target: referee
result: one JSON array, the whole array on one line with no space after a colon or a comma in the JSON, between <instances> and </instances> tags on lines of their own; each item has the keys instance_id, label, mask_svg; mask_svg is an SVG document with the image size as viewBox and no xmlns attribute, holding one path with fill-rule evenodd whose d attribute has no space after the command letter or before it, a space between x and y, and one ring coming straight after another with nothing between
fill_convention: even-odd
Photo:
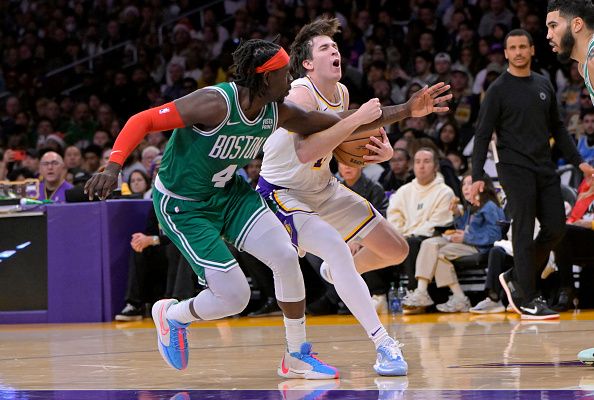
<instances>
[{"instance_id":1,"label":"referee","mask_svg":"<svg viewBox=\"0 0 594 400\"><path fill-rule=\"evenodd\" d=\"M546 264L551 250L557 242L561 240L565 231L565 218L559 178L552 161L549 140L552 136L567 160L582 170L584 174L594 174L594 169L582 160L573 141L560 121L554 89L548 79L531 71L531 59L534 54L533 38L526 30L516 29L509 32L504 41L505 56L509 64L508 69L492 83L487 92L480 110L472 160L473 178L472 194L474 198L485 187L481 177L488 147L493 131L497 136L497 149L499 156L497 167L499 179L508 200L507 213L512 219L512 242L514 253L514 269L500 275L500 280L512 307L524 319L557 319L560 315L549 308L537 289L537 278ZM541 227L538 235L534 240L535 217L539 220Z\"/></svg>"}]
</instances>

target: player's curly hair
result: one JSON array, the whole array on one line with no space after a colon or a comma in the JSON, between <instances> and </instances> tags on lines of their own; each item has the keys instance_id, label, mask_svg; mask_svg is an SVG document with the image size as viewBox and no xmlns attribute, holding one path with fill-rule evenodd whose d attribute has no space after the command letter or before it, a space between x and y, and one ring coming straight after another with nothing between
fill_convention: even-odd
<instances>
[{"instance_id":1,"label":"player's curly hair","mask_svg":"<svg viewBox=\"0 0 594 400\"><path fill-rule=\"evenodd\" d=\"M589 29L594 29L594 6L592 0L550 0L548 4L547 11L548 12L558 11L563 18L570 19L577 17L582 18Z\"/></svg>"},{"instance_id":2,"label":"player's curly hair","mask_svg":"<svg viewBox=\"0 0 594 400\"><path fill-rule=\"evenodd\" d=\"M255 69L263 64L277 53L280 48L278 44L269 41L257 39L252 39L241 42L238 47L233 53L235 83L248 88L250 92L250 104L255 96L264 94L267 88L263 80L263 74L255 72Z\"/></svg>"},{"instance_id":3,"label":"player's curly hair","mask_svg":"<svg viewBox=\"0 0 594 400\"><path fill-rule=\"evenodd\" d=\"M320 18L311 23L304 26L299 31L290 48L291 71L294 76L303 77L305 76L307 71L303 66L303 61L312 58L312 41L315 36L328 36L332 38L339 30L340 25L338 19L334 18Z\"/></svg>"}]
</instances>

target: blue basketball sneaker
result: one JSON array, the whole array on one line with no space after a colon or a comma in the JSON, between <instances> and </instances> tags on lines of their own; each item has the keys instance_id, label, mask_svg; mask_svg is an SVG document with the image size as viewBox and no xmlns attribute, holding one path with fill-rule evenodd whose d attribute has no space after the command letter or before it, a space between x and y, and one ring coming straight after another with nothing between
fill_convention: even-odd
<instances>
[{"instance_id":1,"label":"blue basketball sneaker","mask_svg":"<svg viewBox=\"0 0 594 400\"><path fill-rule=\"evenodd\" d=\"M300 351L291 353L286 351L281 361L281 364L277 371L278 375L285 378L314 379L334 379L339 377L337 369L324 363L316 357L317 353L311 353L312 344L308 342L304 342L301 346Z\"/></svg>"},{"instance_id":2,"label":"blue basketball sneaker","mask_svg":"<svg viewBox=\"0 0 594 400\"><path fill-rule=\"evenodd\" d=\"M403 376L407 375L408 366L403 356L401 349L400 348L404 345L399 342L390 338L386 342L377 348L377 359L373 369L380 375L385 376Z\"/></svg>"},{"instance_id":3,"label":"blue basketball sneaker","mask_svg":"<svg viewBox=\"0 0 594 400\"><path fill-rule=\"evenodd\" d=\"M185 324L172 320L166 318L166 311L172 305L177 303L178 301L174 299L164 299L156 302L152 308L152 317L157 331L159 352L168 365L175 369L182 370L187 367L189 354L186 329L190 323Z\"/></svg>"}]
</instances>

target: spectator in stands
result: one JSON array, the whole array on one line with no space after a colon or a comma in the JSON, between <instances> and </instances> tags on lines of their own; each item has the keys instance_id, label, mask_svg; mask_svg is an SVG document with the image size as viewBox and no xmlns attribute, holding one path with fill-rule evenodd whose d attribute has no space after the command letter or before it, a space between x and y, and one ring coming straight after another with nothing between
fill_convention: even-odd
<instances>
[{"instance_id":1,"label":"spectator in stands","mask_svg":"<svg viewBox=\"0 0 594 400\"><path fill-rule=\"evenodd\" d=\"M473 124L477 118L479 107L478 98L471 93L471 76L468 70L462 65L458 63L452 66L451 73L451 90L453 97L449 104L451 113L460 128L460 134L459 139L462 144L467 143L474 133Z\"/></svg>"},{"instance_id":2,"label":"spectator in stands","mask_svg":"<svg viewBox=\"0 0 594 400\"><path fill-rule=\"evenodd\" d=\"M425 85L427 84L431 84L436 81L437 76L432 72L432 68L433 56L428 52L418 51L414 56L414 78L420 81Z\"/></svg>"},{"instance_id":3,"label":"spectator in stands","mask_svg":"<svg viewBox=\"0 0 594 400\"><path fill-rule=\"evenodd\" d=\"M478 29L479 36L485 37L492 34L495 26L498 23L502 23L510 30L512 26L513 13L506 7L506 2L503 0L490 0L489 11L482 16Z\"/></svg>"},{"instance_id":4,"label":"spectator in stands","mask_svg":"<svg viewBox=\"0 0 594 400\"><path fill-rule=\"evenodd\" d=\"M452 63L450 55L444 52L439 52L434 58L434 64L435 72L437 76L436 82L445 82L446 84L450 82L451 76L450 77Z\"/></svg>"},{"instance_id":5,"label":"spectator in stands","mask_svg":"<svg viewBox=\"0 0 594 400\"><path fill-rule=\"evenodd\" d=\"M438 148L445 154L451 151L459 151L459 133L458 126L453 122L449 122L442 125L438 132L437 143Z\"/></svg>"},{"instance_id":6,"label":"spectator in stands","mask_svg":"<svg viewBox=\"0 0 594 400\"><path fill-rule=\"evenodd\" d=\"M92 140L92 144L96 145L103 149L104 148L108 145L109 145L112 140L111 141L111 136L107 131L101 130L96 130L94 134Z\"/></svg>"},{"instance_id":7,"label":"spectator in stands","mask_svg":"<svg viewBox=\"0 0 594 400\"><path fill-rule=\"evenodd\" d=\"M406 149L394 147L394 153L389 163L389 167L380 178L379 182L386 192L395 192L403 185L410 182L414 177L411 172L411 159L410 155Z\"/></svg>"},{"instance_id":8,"label":"spectator in stands","mask_svg":"<svg viewBox=\"0 0 594 400\"><path fill-rule=\"evenodd\" d=\"M560 275L561 287L557 301L552 308L556 311L567 311L573 304L572 300L575 294L573 278L573 264L586 264L590 266L594 265L594 248L592 244L594 240L594 178L586 177L579 186L578 194L578 198L567 220L565 237L557 244L554 250L555 258L555 262L558 267Z\"/></svg>"},{"instance_id":9,"label":"spectator in stands","mask_svg":"<svg viewBox=\"0 0 594 400\"><path fill-rule=\"evenodd\" d=\"M147 175L143 171L139 170L134 170L130 175L127 183L129 187L132 194L137 194L144 195L150 187L151 183Z\"/></svg>"},{"instance_id":10,"label":"spectator in stands","mask_svg":"<svg viewBox=\"0 0 594 400\"><path fill-rule=\"evenodd\" d=\"M90 143L97 126L97 124L92 117L88 104L80 102L75 105L71 122L66 131L65 141L69 144L75 144L80 142L84 145Z\"/></svg>"},{"instance_id":11,"label":"spectator in stands","mask_svg":"<svg viewBox=\"0 0 594 400\"><path fill-rule=\"evenodd\" d=\"M409 246L409 253L402 266L409 279L408 288L413 291L417 285L414 276L416 259L422 242L433 235L437 226L443 226L452 225L453 219L450 204L455 195L452 189L445 184L442 177L438 176L439 164L438 154L433 148L423 147L416 151L413 158L413 170L416 178L411 182L403 186L390 196L387 212L387 219L406 239Z\"/></svg>"},{"instance_id":12,"label":"spectator in stands","mask_svg":"<svg viewBox=\"0 0 594 400\"><path fill-rule=\"evenodd\" d=\"M141 157L141 163L145 173L148 173L155 158L160 154L160 150L157 148L153 146L148 146L142 150Z\"/></svg>"},{"instance_id":13,"label":"spectator in stands","mask_svg":"<svg viewBox=\"0 0 594 400\"><path fill-rule=\"evenodd\" d=\"M582 124L583 130L583 135L579 139L577 146L578 150L584 161L594 166L594 108L590 108L582 112L581 117Z\"/></svg>"},{"instance_id":14,"label":"spectator in stands","mask_svg":"<svg viewBox=\"0 0 594 400\"><path fill-rule=\"evenodd\" d=\"M101 148L96 145L92 144L84 149L82 153L83 161L82 169L88 173L93 174L99 169L102 152Z\"/></svg>"},{"instance_id":15,"label":"spectator in stands","mask_svg":"<svg viewBox=\"0 0 594 400\"><path fill-rule=\"evenodd\" d=\"M132 249L129 260L128 283L126 297L126 307L115 317L115 321L135 321L143 319L146 303L149 311L152 303L164 297L168 278L168 268L177 268L177 263L175 266L170 263L167 256L167 248L172 242L160 231L157 218L154 209L150 206L146 229L142 232L137 232L132 235L130 245Z\"/></svg>"},{"instance_id":16,"label":"spectator in stands","mask_svg":"<svg viewBox=\"0 0 594 400\"><path fill-rule=\"evenodd\" d=\"M462 189L464 197L464 206L459 204L458 198L453 198L449 208L455 216L454 223L455 229L447 230L442 235L430 238L422 242L416 262L415 277L418 282L417 288L406 296L404 303L404 313L409 314L424 312L426 308L434 304L427 290L429 283L435 278L437 287L449 287L452 293L447 302L437 305L437 310L444 312L467 312L471 305L458 282L454 266L451 261L460 257L480 253L487 253L495 241L500 240L502 235L498 221L505 219L503 211L500 207L496 192L490 179L485 176L485 189L480 195L480 200L474 207L471 202L471 194L472 178L468 173L463 180Z\"/></svg>"},{"instance_id":17,"label":"spectator in stands","mask_svg":"<svg viewBox=\"0 0 594 400\"><path fill-rule=\"evenodd\" d=\"M66 169L77 168L81 168L83 160L82 159L82 154L79 148L71 145L66 148L64 154L64 161Z\"/></svg>"},{"instance_id":18,"label":"spectator in stands","mask_svg":"<svg viewBox=\"0 0 594 400\"><path fill-rule=\"evenodd\" d=\"M25 156L21 163L22 167L30 171L34 178L39 175L39 169L40 159L39 152L34 149L29 149L25 151Z\"/></svg>"},{"instance_id":19,"label":"spectator in stands","mask_svg":"<svg viewBox=\"0 0 594 400\"><path fill-rule=\"evenodd\" d=\"M40 174L42 181L39 188L39 200L51 200L57 203L66 202L65 191L73 187L72 185L65 180L66 175L66 171L63 159L59 154L53 151L48 151L42 156L39 164Z\"/></svg>"},{"instance_id":20,"label":"spectator in stands","mask_svg":"<svg viewBox=\"0 0 594 400\"><path fill-rule=\"evenodd\" d=\"M498 246L500 242L496 242L494 247L489 250L487 265L487 275L485 285L485 289L486 295L485 299L481 301L469 309L470 312L476 314L482 314L501 313L506 311L506 308L503 304L502 300L503 290L499 281L499 275L513 267L513 257L507 253L505 248ZM511 242L506 241L509 245L511 250Z\"/></svg>"}]
</instances>

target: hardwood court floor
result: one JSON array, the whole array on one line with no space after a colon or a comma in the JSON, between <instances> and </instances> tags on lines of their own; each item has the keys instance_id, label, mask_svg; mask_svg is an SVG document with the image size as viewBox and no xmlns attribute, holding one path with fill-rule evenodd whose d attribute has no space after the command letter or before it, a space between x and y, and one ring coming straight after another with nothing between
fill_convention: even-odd
<instances>
[{"instance_id":1,"label":"hardwood court floor","mask_svg":"<svg viewBox=\"0 0 594 400\"><path fill-rule=\"evenodd\" d=\"M561 389L594 391L594 368L581 365L576 360L576 354L581 349L594 346L594 311L576 313L563 313L560 321L540 323L521 322L514 313L479 316L468 314L435 314L416 316L382 316L382 321L391 333L405 344L404 353L409 364L409 375L404 378L381 378L371 369L376 357L373 346L352 316L308 317L308 337L323 360L337 367L341 374L339 382L324 382L328 389L355 390L406 389L465 390L518 389L555 390ZM17 390L141 390L246 389L264 389L275 390L307 387L307 383L298 380L284 381L275 374L284 348L282 320L278 317L268 318L231 318L214 322L199 322L192 325L189 332L190 360L188 369L182 372L170 369L161 358L156 347L156 336L151 319L133 323L74 324L62 325L0 325L0 395Z\"/></svg>"}]
</instances>

